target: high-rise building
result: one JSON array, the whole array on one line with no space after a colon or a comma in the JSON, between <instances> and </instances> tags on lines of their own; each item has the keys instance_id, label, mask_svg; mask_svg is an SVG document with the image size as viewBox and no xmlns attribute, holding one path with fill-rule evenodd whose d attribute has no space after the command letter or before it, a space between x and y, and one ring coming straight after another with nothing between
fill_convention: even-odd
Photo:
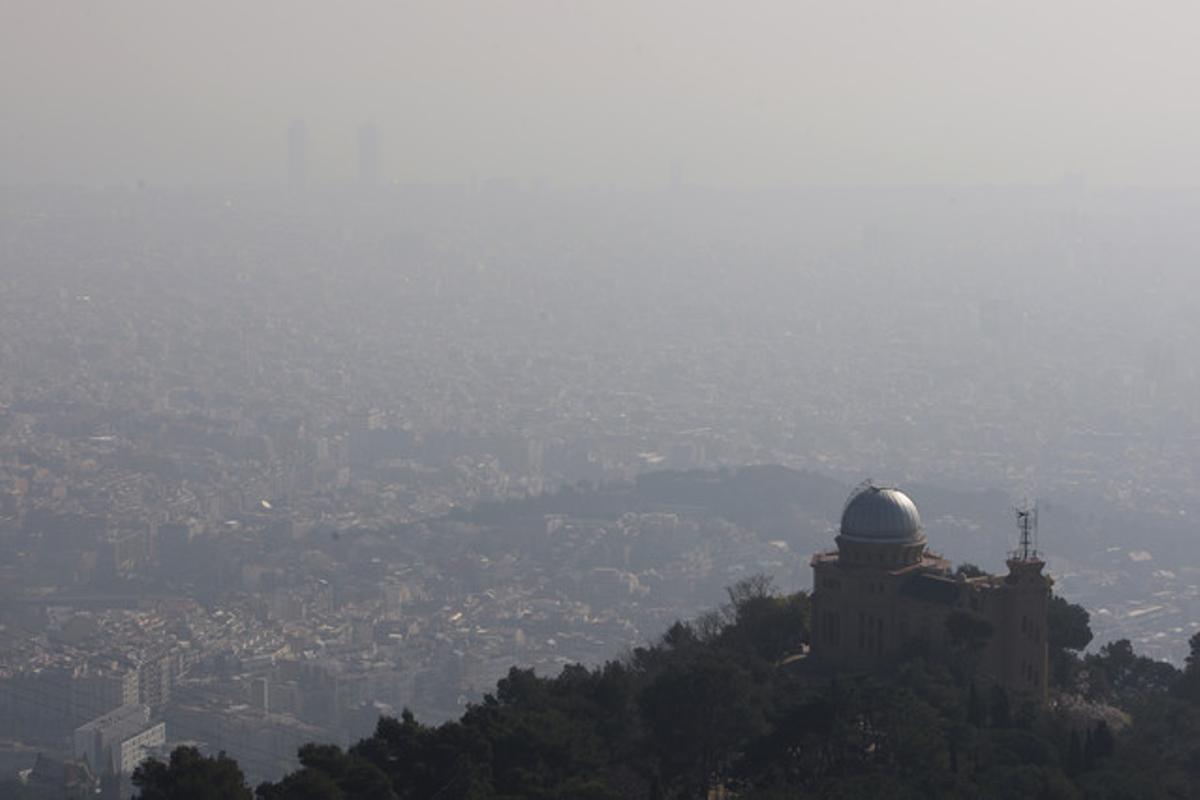
<instances>
[{"instance_id":1,"label":"high-rise building","mask_svg":"<svg viewBox=\"0 0 1200 800\"><path fill-rule=\"evenodd\" d=\"M71 699L76 715L90 718L102 715L117 707L138 703L140 690L138 670L115 666L106 670L97 670L75 675L71 685Z\"/></svg>"},{"instance_id":2,"label":"high-rise building","mask_svg":"<svg viewBox=\"0 0 1200 800\"><path fill-rule=\"evenodd\" d=\"M373 186L378 184L380 177L380 147L378 129L374 123L369 123L359 128L358 135L358 174L360 184L364 186Z\"/></svg>"},{"instance_id":3,"label":"high-rise building","mask_svg":"<svg viewBox=\"0 0 1200 800\"><path fill-rule=\"evenodd\" d=\"M77 728L73 735L74 754L77 759L85 761L96 775L112 774L119 775L129 774L153 750L165 744L165 724L161 722L152 722L149 708L143 705L132 704L122 706Z\"/></svg>"},{"instance_id":4,"label":"high-rise building","mask_svg":"<svg viewBox=\"0 0 1200 800\"><path fill-rule=\"evenodd\" d=\"M164 652L146 658L138 667L139 702L153 708L161 708L170 700L173 677L173 666L174 658L170 653Z\"/></svg>"},{"instance_id":5,"label":"high-rise building","mask_svg":"<svg viewBox=\"0 0 1200 800\"><path fill-rule=\"evenodd\" d=\"M270 712L270 686L267 677L257 677L252 680L250 684L250 689L251 705L256 708L264 712Z\"/></svg>"},{"instance_id":6,"label":"high-rise building","mask_svg":"<svg viewBox=\"0 0 1200 800\"><path fill-rule=\"evenodd\" d=\"M287 164L289 185L294 188L303 187L307 182L308 139L306 123L302 120L294 120L288 128L288 157Z\"/></svg>"}]
</instances>

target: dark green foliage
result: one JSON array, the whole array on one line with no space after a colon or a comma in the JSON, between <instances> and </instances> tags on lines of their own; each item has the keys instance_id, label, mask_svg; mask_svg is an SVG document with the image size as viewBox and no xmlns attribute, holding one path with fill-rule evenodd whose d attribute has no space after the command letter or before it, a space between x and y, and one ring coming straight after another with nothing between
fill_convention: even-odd
<instances>
[{"instance_id":1,"label":"dark green foliage","mask_svg":"<svg viewBox=\"0 0 1200 800\"><path fill-rule=\"evenodd\" d=\"M1113 754L1115 747L1114 739L1106 721L1100 720L1096 725L1092 732L1093 756L1096 760L1107 758Z\"/></svg>"},{"instance_id":2,"label":"dark green foliage","mask_svg":"<svg viewBox=\"0 0 1200 800\"><path fill-rule=\"evenodd\" d=\"M141 800L252 800L253 795L237 762L220 753L217 757L205 757L194 747L178 747L170 754L168 764L151 757L133 771L132 782L139 790Z\"/></svg>"},{"instance_id":3,"label":"dark green foliage","mask_svg":"<svg viewBox=\"0 0 1200 800\"><path fill-rule=\"evenodd\" d=\"M1189 654L1186 660L1186 669L1189 673L1193 672L1200 671L1200 633L1195 633L1189 640Z\"/></svg>"},{"instance_id":4,"label":"dark green foliage","mask_svg":"<svg viewBox=\"0 0 1200 800\"><path fill-rule=\"evenodd\" d=\"M739 767L742 778L761 792L780 790L790 787L820 796L840 796L857 779L861 786L893 785L928 794L945 783L950 764L946 722L933 707L905 688L869 681L848 685L836 683L828 688L804 691L793 705L774 718L771 729L748 751Z\"/></svg>"},{"instance_id":5,"label":"dark green foliage","mask_svg":"<svg viewBox=\"0 0 1200 800\"><path fill-rule=\"evenodd\" d=\"M1176 688L1179 695L1194 703L1200 703L1200 633L1196 633L1189 640L1190 650L1183 675Z\"/></svg>"},{"instance_id":6,"label":"dark green foliage","mask_svg":"<svg viewBox=\"0 0 1200 800\"><path fill-rule=\"evenodd\" d=\"M377 798L381 800L398 800L387 775L373 763L359 755L345 752L335 745L308 744L300 748L298 755L302 769L288 776L278 785L264 784L255 791L262 800L339 800L343 798Z\"/></svg>"},{"instance_id":7,"label":"dark green foliage","mask_svg":"<svg viewBox=\"0 0 1200 800\"><path fill-rule=\"evenodd\" d=\"M436 728L428 728L417 723L410 713L405 711L401 719L381 718L373 737L362 740L351 749L352 754L372 764L384 773L391 783L393 793L402 800L414 800L436 796L449 799L482 796L489 785L488 765L492 748L482 732L465 723L450 722Z\"/></svg>"},{"instance_id":8,"label":"dark green foliage","mask_svg":"<svg viewBox=\"0 0 1200 800\"><path fill-rule=\"evenodd\" d=\"M258 787L256 794L260 800L334 800L342 800L345 796L333 777L317 770L307 768L303 768L288 775L277 784L263 784Z\"/></svg>"},{"instance_id":9,"label":"dark green foliage","mask_svg":"<svg viewBox=\"0 0 1200 800\"><path fill-rule=\"evenodd\" d=\"M1070 733L1068 750L1066 758L1066 768L1069 775L1074 776L1083 770L1083 745L1077 730L1072 730Z\"/></svg>"},{"instance_id":10,"label":"dark green foliage","mask_svg":"<svg viewBox=\"0 0 1200 800\"><path fill-rule=\"evenodd\" d=\"M975 682L970 683L969 689L966 714L968 724L977 727L983 727L986 723L987 716Z\"/></svg>"},{"instance_id":11,"label":"dark green foliage","mask_svg":"<svg viewBox=\"0 0 1200 800\"><path fill-rule=\"evenodd\" d=\"M1079 605L1071 604L1057 595L1052 595L1047 609L1047 640L1050 670L1048 677L1052 687L1068 688L1075 682L1080 664L1078 655L1092 640L1093 634L1090 628L1090 614Z\"/></svg>"},{"instance_id":12,"label":"dark green foliage","mask_svg":"<svg viewBox=\"0 0 1200 800\"><path fill-rule=\"evenodd\" d=\"M1090 615L1083 607L1069 603L1059 595L1051 595L1047 611L1047 643L1051 649L1065 649L1080 652L1092 641L1093 634L1090 628Z\"/></svg>"},{"instance_id":13,"label":"dark green foliage","mask_svg":"<svg viewBox=\"0 0 1200 800\"><path fill-rule=\"evenodd\" d=\"M380 720L374 734L345 751L333 746L307 746L300 751L300 770L258 789L260 800L690 800L722 785L742 800L797 798L973 798L1188 797L1200 786L1200 708L1175 669L1135 655L1127 642L1114 643L1081 661L1074 651L1090 640L1086 613L1060 602L1047 637L1067 658L1072 678L1083 676L1095 695L1123 705L1134 714L1132 726L1119 730L1098 719L1074 729L1022 698L971 678L970 664L993 634L990 624L969 613L952 614L946 625L951 649L944 663L914 650L885 676L828 676L800 657L809 631L809 598L803 593L781 597L763 577L732 586L729 605L692 623L675 623L657 643L595 670L571 665L551 679L515 667L482 702L471 707L456 721L429 728L408 714ZM1200 641L1196 638L1187 675L1200 670Z\"/></svg>"},{"instance_id":14,"label":"dark green foliage","mask_svg":"<svg viewBox=\"0 0 1200 800\"><path fill-rule=\"evenodd\" d=\"M1135 653L1129 640L1123 639L1102 646L1098 654L1086 656L1082 663L1088 677L1090 694L1096 698L1128 702L1136 700L1139 696L1167 692L1179 682L1180 672L1170 664L1154 660Z\"/></svg>"},{"instance_id":15,"label":"dark green foliage","mask_svg":"<svg viewBox=\"0 0 1200 800\"><path fill-rule=\"evenodd\" d=\"M990 695L989 715L992 727L1005 728L1011 727L1012 721L1008 694L1001 686L993 686Z\"/></svg>"},{"instance_id":16,"label":"dark green foliage","mask_svg":"<svg viewBox=\"0 0 1200 800\"><path fill-rule=\"evenodd\" d=\"M649 745L657 757L660 772L669 783L682 787L686 796L701 793L712 778L726 775L740 743L752 738L763 729L762 702L750 673L736 662L717 653L702 651L693 658L671 662L639 694L641 717L649 735Z\"/></svg>"},{"instance_id":17,"label":"dark green foliage","mask_svg":"<svg viewBox=\"0 0 1200 800\"><path fill-rule=\"evenodd\" d=\"M761 659L772 662L800 652L807 642L810 625L810 608L808 595L801 593L780 597L774 590L769 578L757 576L740 581L728 590L730 601L724 612L731 622L720 630L723 646L727 649L752 652Z\"/></svg>"}]
</instances>

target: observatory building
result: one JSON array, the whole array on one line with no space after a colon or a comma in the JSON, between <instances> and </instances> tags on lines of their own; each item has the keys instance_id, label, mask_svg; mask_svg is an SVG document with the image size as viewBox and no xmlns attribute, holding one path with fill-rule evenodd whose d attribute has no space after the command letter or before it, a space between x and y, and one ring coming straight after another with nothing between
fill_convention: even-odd
<instances>
[{"instance_id":1,"label":"observatory building","mask_svg":"<svg viewBox=\"0 0 1200 800\"><path fill-rule=\"evenodd\" d=\"M832 668L870 670L880 668L908 648L922 646L936 652L953 653L970 661L979 683L1003 686L1013 695L1045 701L1048 663L1046 633L1051 578L1042 574L1044 563L1032 545L1033 512L1018 511L1022 545L1007 559L1008 575L969 577L952 574L950 562L930 551L915 503L899 489L867 483L854 490L843 511L835 550L816 554L812 560L813 573L811 658Z\"/></svg>"}]
</instances>

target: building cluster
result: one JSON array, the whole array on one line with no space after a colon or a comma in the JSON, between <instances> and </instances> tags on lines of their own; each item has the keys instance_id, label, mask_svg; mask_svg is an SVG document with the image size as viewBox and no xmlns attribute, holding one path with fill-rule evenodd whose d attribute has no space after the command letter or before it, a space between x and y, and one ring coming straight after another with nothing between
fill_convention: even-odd
<instances>
[{"instance_id":1,"label":"building cluster","mask_svg":"<svg viewBox=\"0 0 1200 800\"><path fill-rule=\"evenodd\" d=\"M802 562L785 546L687 509L591 518L581 511L547 514L509 524L501 511L473 520L442 512L529 491L513 474L528 475L545 453L517 437L418 434L388 425L378 413L350 415L343 433L273 418L250 418L171 391L150 418L28 401L8 403L0 436L4 511L0 524L4 602L0 623L0 721L4 736L66 761L85 762L92 775L128 779L128 766L165 743L194 742L235 755L253 779L275 777L294 766L297 747L308 741L348 742L370 732L379 716L410 707L426 720L448 719L489 689L515 664L553 673L569 662L596 663L721 600L722 588L749 572L772 572L789 585L800 579Z\"/></svg>"},{"instance_id":2,"label":"building cluster","mask_svg":"<svg viewBox=\"0 0 1200 800\"><path fill-rule=\"evenodd\" d=\"M816 248L798 265L786 246L741 229L753 218L715 203L703 237L594 194L570 200L487 182L467 190L438 187L365 193L174 192L156 189L0 196L0 676L0 726L16 750L31 744L46 754L41 775L75 776L75 731L126 708L147 709L169 742L192 741L235 754L253 777L272 777L293 764L296 744L316 739L344 742L368 732L379 714L411 707L427 721L451 717L515 663L551 672L567 661L599 662L722 600L722 589L746 574L771 573L782 588L809 586L803 555L816 546L830 520L807 520L800 540L779 541L682 507L604 517L581 507L531 518L514 517L523 499L565 486L595 489L651 471L763 463L815 468L844 479L870 464L895 477L1007 488L1036 475L1044 492L1097 492L1114 526L1130 508L1151 508L1168 534L1200 504L1190 443L1200 429L1200 413L1186 399L1198 376L1164 342L1143 354L1105 350L1121 393L1095 392L1103 376L1069 363L1069 344L1095 329L1031 302L1015 326L986 299L994 287L961 287L934 297L919 289L937 254L918 237L888 245L913 263L909 280L873 281L846 265L872 262L875 236L828 241L824 205L796 218ZM1076 581L1102 623L1149 646L1196 614L1194 567L1151 544L1127 547L1113 529L1114 553L1079 558L1054 573ZM972 558L976 525L966 512L926 521L964 534L943 544ZM87 751L91 773L116 769L121 742ZM1173 426L1119 426L1146 407ZM365 171L375 170L373 132L364 133Z\"/></svg>"},{"instance_id":3,"label":"building cluster","mask_svg":"<svg viewBox=\"0 0 1200 800\"><path fill-rule=\"evenodd\" d=\"M161 749L166 743L165 722L152 722L150 708L143 705L127 704L82 725L74 730L74 755L77 760L86 763L95 773L120 776L129 775L149 755L162 755Z\"/></svg>"},{"instance_id":4,"label":"building cluster","mask_svg":"<svg viewBox=\"0 0 1200 800\"><path fill-rule=\"evenodd\" d=\"M5 737L55 750L123 709L145 709L173 742L197 742L238 755L253 777L276 775L293 763L298 745L314 740L346 743L370 732L379 716L410 708L426 721L448 718L490 689L515 664L552 674L569 662L595 663L649 639L678 619L719 601L723 587L752 572L769 572L799 581L802 562L783 542L767 542L731 524L670 512L628 513L614 520L550 513L516 531L503 525L439 519L397 528L318 525L297 534L261 511L208 527L194 523L185 538L173 522L156 527L154 557L127 571L36 592L37 570L9 571L11 589L25 596L5 612L0 633L6 643L0 663L0 717ZM98 774L132 762L113 757L88 765ZM162 536L179 535L172 561ZM22 529L18 537L37 537L36 528ZM32 549L16 551L18 558L34 558Z\"/></svg>"}]
</instances>

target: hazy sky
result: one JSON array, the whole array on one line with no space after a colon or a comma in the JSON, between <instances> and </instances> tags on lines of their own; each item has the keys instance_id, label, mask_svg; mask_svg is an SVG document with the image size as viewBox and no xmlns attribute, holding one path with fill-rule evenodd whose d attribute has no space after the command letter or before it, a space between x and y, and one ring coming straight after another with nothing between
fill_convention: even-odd
<instances>
[{"instance_id":1,"label":"hazy sky","mask_svg":"<svg viewBox=\"0 0 1200 800\"><path fill-rule=\"evenodd\" d=\"M317 180L347 180L354 175L356 129L369 120L380 128L386 178L448 181L501 175L559 183L663 184L674 161L688 180L714 184L1044 182L1078 170L1095 183L1200 184L1200 57L1195 46L1200 5L1190 2L1075 0L873 0L738 2L515 1L418 3L352 0L0 0L0 182L131 182L282 181L287 123L301 117L309 125L311 172Z\"/></svg>"}]
</instances>

